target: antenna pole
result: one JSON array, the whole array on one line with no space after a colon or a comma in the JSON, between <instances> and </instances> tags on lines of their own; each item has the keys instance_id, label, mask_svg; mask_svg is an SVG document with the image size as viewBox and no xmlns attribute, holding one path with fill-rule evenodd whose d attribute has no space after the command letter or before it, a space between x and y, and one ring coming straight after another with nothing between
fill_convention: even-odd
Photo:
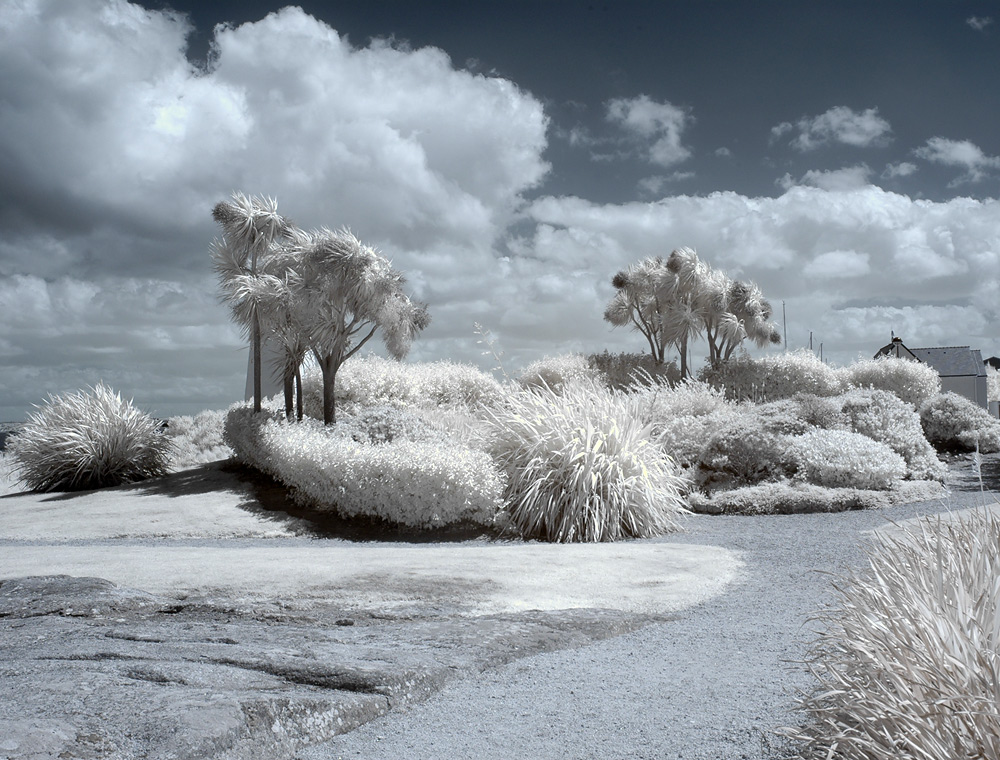
<instances>
[{"instance_id":1,"label":"antenna pole","mask_svg":"<svg viewBox=\"0 0 1000 760\"><path fill-rule=\"evenodd\" d=\"M783 299L782 303L783 325L784 346L784 350L787 351L787 327L785 306L785 302Z\"/></svg>"}]
</instances>

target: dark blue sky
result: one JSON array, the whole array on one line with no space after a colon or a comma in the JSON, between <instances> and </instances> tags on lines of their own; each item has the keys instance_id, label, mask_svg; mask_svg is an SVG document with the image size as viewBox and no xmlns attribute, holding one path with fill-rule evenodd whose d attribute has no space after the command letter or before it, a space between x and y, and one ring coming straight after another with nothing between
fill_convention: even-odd
<instances>
[{"instance_id":1,"label":"dark blue sky","mask_svg":"<svg viewBox=\"0 0 1000 760\"><path fill-rule=\"evenodd\" d=\"M612 139L604 108L609 100L644 94L687 110L691 118L682 139L693 155L670 170L695 174L665 184L672 192L698 195L726 189L752 196L776 196L783 191L775 182L788 173L796 180L810 170L833 170L865 161L880 187L938 201L960 194L982 197L998 195L998 179L948 187L961 174L954 167L916 160L913 152L935 136L974 143L988 156L1000 155L1000 90L995 83L1000 67L1000 28L994 22L977 31L967 20L992 18L1000 9L996 3L950 2L566 2L559 0L524 2L299 2L299 6L363 48L374 38L391 38L415 47L434 46L446 51L456 67L506 77L541 100L552 123L547 156L554 170L538 193L579 195L601 203L636 197L636 183L650 171L642 159L611 162L592 161L589 150L570 146L563 135L582 126L595 139ZM770 136L776 125L822 114L833 106L845 106L858 113L874 107L891 128L890 140L875 151L839 144L803 153ZM258 2L176 2L144 4L152 8L170 7L188 14L196 28L189 54L204 60L215 24L255 21L281 6ZM881 177L887 164L917 161L921 170L906 177ZM730 155L715 155L723 147Z\"/></svg>"}]
</instances>

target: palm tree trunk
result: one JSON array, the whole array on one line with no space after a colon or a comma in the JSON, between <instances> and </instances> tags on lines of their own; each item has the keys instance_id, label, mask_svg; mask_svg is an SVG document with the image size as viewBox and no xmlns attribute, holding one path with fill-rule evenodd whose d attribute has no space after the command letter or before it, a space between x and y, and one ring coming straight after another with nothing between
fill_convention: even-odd
<instances>
[{"instance_id":1,"label":"palm tree trunk","mask_svg":"<svg viewBox=\"0 0 1000 760\"><path fill-rule=\"evenodd\" d=\"M261 332L259 318L255 313L252 326L253 378L254 408L255 413L261 412L262 387L261 366Z\"/></svg>"},{"instance_id":2,"label":"palm tree trunk","mask_svg":"<svg viewBox=\"0 0 1000 760\"><path fill-rule=\"evenodd\" d=\"M301 422L303 418L303 399L301 373L301 367L297 366L295 370L296 396L296 411L297 421Z\"/></svg>"},{"instance_id":3,"label":"palm tree trunk","mask_svg":"<svg viewBox=\"0 0 1000 760\"><path fill-rule=\"evenodd\" d=\"M685 379L689 377L688 363L687 361L688 345L688 340L686 336L679 342L678 346L680 355L680 362L681 378Z\"/></svg>"},{"instance_id":4,"label":"palm tree trunk","mask_svg":"<svg viewBox=\"0 0 1000 760\"><path fill-rule=\"evenodd\" d=\"M325 356L321 366L323 377L323 401L324 425L330 425L335 424L335 399L334 395L336 374L339 367L334 365L334 357L330 355L326 357Z\"/></svg>"},{"instance_id":5,"label":"palm tree trunk","mask_svg":"<svg viewBox=\"0 0 1000 760\"><path fill-rule=\"evenodd\" d=\"M283 375L283 390L286 420L291 421L294 413L293 400L295 374L291 366L286 363Z\"/></svg>"}]
</instances>

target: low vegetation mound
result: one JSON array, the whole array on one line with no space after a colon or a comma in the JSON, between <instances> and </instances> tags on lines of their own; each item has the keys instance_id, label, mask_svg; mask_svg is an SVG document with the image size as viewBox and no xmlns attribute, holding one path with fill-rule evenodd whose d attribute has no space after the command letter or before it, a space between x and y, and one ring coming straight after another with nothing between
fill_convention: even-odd
<instances>
[{"instance_id":1,"label":"low vegetation mound","mask_svg":"<svg viewBox=\"0 0 1000 760\"><path fill-rule=\"evenodd\" d=\"M920 408L920 418L926 438L936 447L943 450L962 451L972 451L977 450L981 453L994 453L1000 451L1000 420L993 417L984 409L973 402L957 394L948 392L936 396L925 402Z\"/></svg>"},{"instance_id":2,"label":"low vegetation mound","mask_svg":"<svg viewBox=\"0 0 1000 760\"><path fill-rule=\"evenodd\" d=\"M17 471L19 480L33 491L86 490L120 485L167 473L171 443L161 431L159 423L100 382L90 390L50 397L49 401L30 414L26 423L6 444L6 453Z\"/></svg>"},{"instance_id":3,"label":"low vegetation mound","mask_svg":"<svg viewBox=\"0 0 1000 760\"><path fill-rule=\"evenodd\" d=\"M438 437L415 424L398 424L399 416L387 423L385 415L374 413L327 426L309 417L298 424L287 422L279 412L269 409L255 415L249 405L238 405L228 411L224 437L239 459L288 486L296 500L320 511L329 510L345 517L377 518L391 524L424 529L469 524L493 526L502 504L504 478L487 454ZM405 431L420 429L420 440L407 439Z\"/></svg>"},{"instance_id":4,"label":"low vegetation mound","mask_svg":"<svg viewBox=\"0 0 1000 760\"><path fill-rule=\"evenodd\" d=\"M173 417L168 420L164 431L173 444L169 467L173 471L188 469L199 465L226 459L232 456L232 449L223 441L223 427L226 414L225 410L205 410L194 416L181 416Z\"/></svg>"}]
</instances>

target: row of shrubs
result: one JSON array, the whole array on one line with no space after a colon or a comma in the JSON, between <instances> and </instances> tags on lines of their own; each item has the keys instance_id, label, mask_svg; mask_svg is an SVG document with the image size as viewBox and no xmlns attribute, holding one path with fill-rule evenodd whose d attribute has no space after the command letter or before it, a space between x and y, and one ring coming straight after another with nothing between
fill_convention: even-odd
<instances>
[{"instance_id":1,"label":"row of shrubs","mask_svg":"<svg viewBox=\"0 0 1000 760\"><path fill-rule=\"evenodd\" d=\"M523 535L553 540L601 540L650 535L673 529L686 505L704 511L744 510L752 492L757 512L798 510L812 487L863 492L899 491L902 482L942 481L946 470L931 446L1000 451L1000 423L974 404L952 394L940 394L938 379L917 363L886 358L834 371L806 353L756 359L740 358L728 369L704 380L671 384L669 368L654 377L640 359L632 363L631 383L621 388L629 357L567 355L530 364L514 384L500 382L474 367L449 362L409 365L372 357L348 361L338 375L338 404L346 413L330 430L314 423L282 424L275 413L254 421L239 405L227 414L225 442L219 439L221 412L171 420L169 427L178 463L229 452L284 482L303 500L350 515L365 514L411 526L445 525L466 521L510 524ZM82 415L75 434L55 431L81 404L68 396L48 408L64 410L30 422L13 450L24 463L22 478L33 488L94 487L114 480L83 480L79 472L105 472L114 446L86 454L79 442L93 437L115 439L114 426ZM305 411L309 418L322 417L321 377L307 370L303 376ZM757 400L739 398L748 377L771 378L770 392ZM817 509L857 502L839 493ZM163 471L148 468L116 476L121 481ZM808 390L790 395L796 377Z\"/></svg>"}]
</instances>

